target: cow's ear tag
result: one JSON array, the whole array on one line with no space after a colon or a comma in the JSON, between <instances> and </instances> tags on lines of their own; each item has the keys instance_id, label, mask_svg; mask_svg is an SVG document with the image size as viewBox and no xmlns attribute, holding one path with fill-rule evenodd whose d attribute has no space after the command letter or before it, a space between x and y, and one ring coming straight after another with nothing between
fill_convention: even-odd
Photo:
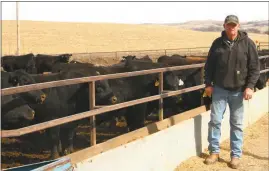
<instances>
[{"instance_id":1,"label":"cow's ear tag","mask_svg":"<svg viewBox=\"0 0 269 171\"><path fill-rule=\"evenodd\" d=\"M207 97L206 91L204 91L203 96L203 97Z\"/></svg>"},{"instance_id":2,"label":"cow's ear tag","mask_svg":"<svg viewBox=\"0 0 269 171\"><path fill-rule=\"evenodd\" d=\"M159 85L159 81L157 79L155 82L155 86L158 87Z\"/></svg>"}]
</instances>

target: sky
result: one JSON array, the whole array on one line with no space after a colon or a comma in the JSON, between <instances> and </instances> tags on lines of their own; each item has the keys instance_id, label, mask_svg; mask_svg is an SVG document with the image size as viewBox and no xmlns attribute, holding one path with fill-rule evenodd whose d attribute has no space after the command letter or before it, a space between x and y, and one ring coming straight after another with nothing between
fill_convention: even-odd
<instances>
[{"instance_id":1,"label":"sky","mask_svg":"<svg viewBox=\"0 0 269 171\"><path fill-rule=\"evenodd\" d=\"M145 23L179 23L194 20L216 20L223 21L225 17L230 14L234 14L238 16L240 21L267 20L269 14L268 10L269 2L19 2L19 19L22 20L47 21L68 22L97 22L120 23L136 24ZM2 2L2 20L16 20L16 2Z\"/></svg>"}]
</instances>

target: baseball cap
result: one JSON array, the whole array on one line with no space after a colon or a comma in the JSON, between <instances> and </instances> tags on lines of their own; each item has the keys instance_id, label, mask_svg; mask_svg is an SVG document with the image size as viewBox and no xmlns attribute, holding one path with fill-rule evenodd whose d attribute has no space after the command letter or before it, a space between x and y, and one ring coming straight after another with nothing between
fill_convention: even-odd
<instances>
[{"instance_id":1,"label":"baseball cap","mask_svg":"<svg viewBox=\"0 0 269 171\"><path fill-rule=\"evenodd\" d=\"M233 15L228 15L225 19L224 23L226 24L231 23L239 24L239 20L237 16Z\"/></svg>"}]
</instances>

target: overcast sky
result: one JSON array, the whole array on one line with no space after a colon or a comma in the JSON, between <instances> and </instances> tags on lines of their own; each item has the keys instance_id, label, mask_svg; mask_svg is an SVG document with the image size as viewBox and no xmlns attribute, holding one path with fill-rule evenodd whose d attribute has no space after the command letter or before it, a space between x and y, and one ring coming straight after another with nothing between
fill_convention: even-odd
<instances>
[{"instance_id":1,"label":"overcast sky","mask_svg":"<svg viewBox=\"0 0 269 171\"><path fill-rule=\"evenodd\" d=\"M51 21L84 22L99 22L122 23L172 23L183 22L191 20L208 20L210 19L223 21L226 15L231 14L237 14L240 21L264 20L268 20L269 11L268 10L269 2L19 2L19 20ZM2 2L2 20L16 20L16 2Z\"/></svg>"}]
</instances>

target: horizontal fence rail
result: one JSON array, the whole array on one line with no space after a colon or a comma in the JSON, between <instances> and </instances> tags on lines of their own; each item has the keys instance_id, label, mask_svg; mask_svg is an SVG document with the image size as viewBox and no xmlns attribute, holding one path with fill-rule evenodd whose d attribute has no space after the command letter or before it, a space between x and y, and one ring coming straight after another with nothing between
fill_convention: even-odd
<instances>
[{"instance_id":1,"label":"horizontal fence rail","mask_svg":"<svg viewBox=\"0 0 269 171\"><path fill-rule=\"evenodd\" d=\"M260 48L262 47L266 47L268 48L264 48L264 49L269 49L269 42L259 42L257 46L257 49L258 51L262 50L263 48Z\"/></svg>"},{"instance_id":2,"label":"horizontal fence rail","mask_svg":"<svg viewBox=\"0 0 269 171\"><path fill-rule=\"evenodd\" d=\"M137 76L144 75L152 74L156 74L160 72L164 72L178 70L190 69L195 68L199 68L204 66L204 63L200 63L202 64L198 64L179 66L169 67L165 68L161 68L145 70L130 72L121 73L113 74L102 75L86 77L71 79L62 80L49 82L34 84L22 86L14 87L2 89L2 93L1 96L8 95L36 90L40 90L40 89L56 87L68 85L83 83L87 83L87 82L103 80L120 78Z\"/></svg>"},{"instance_id":3,"label":"horizontal fence rail","mask_svg":"<svg viewBox=\"0 0 269 171\"><path fill-rule=\"evenodd\" d=\"M268 58L269 56L269 55L264 55L266 56L260 56L259 59L261 59Z\"/></svg>"},{"instance_id":4,"label":"horizontal fence rail","mask_svg":"<svg viewBox=\"0 0 269 171\"><path fill-rule=\"evenodd\" d=\"M264 73L269 72L269 69L265 69L265 70L260 71L260 73Z\"/></svg>"},{"instance_id":5,"label":"horizontal fence rail","mask_svg":"<svg viewBox=\"0 0 269 171\"><path fill-rule=\"evenodd\" d=\"M176 50L186 50L201 49L208 49L211 47L195 47L191 48L181 48L165 49L151 49L141 50L137 50L129 51L131 50L127 51L128 50L124 51L117 51L101 52L92 52L76 53L77 54L88 54L103 53L122 53L126 52L124 53L129 52L143 52L158 51L166 51L173 50L171 51Z\"/></svg>"},{"instance_id":6,"label":"horizontal fence rail","mask_svg":"<svg viewBox=\"0 0 269 171\"><path fill-rule=\"evenodd\" d=\"M94 122L94 116L106 112L112 111L123 108L139 104L156 100L161 100L165 98L189 92L202 89L206 86L203 84L196 86L175 91L162 91L162 84L158 95L151 96L121 103L113 105L105 106L101 106L97 107L94 103L90 104L90 111L84 112L61 118L45 122L22 128L13 130L7 130L1 131L1 137L14 137L23 135L38 131L63 124L82 119L90 117ZM100 80L121 78L126 77L144 75L151 74L155 74L159 73L160 83L163 84L163 72L188 69L195 68L203 68L205 63L198 64L179 66L146 70L132 72L112 74L104 75L79 78L64 80L49 82L17 87L7 88L2 90L1 96L14 94L28 91L61 86L89 82L90 92L94 92L94 82ZM259 59L268 58L269 55L259 57ZM161 108L159 115L161 121L162 117L162 113ZM260 71L260 73L268 72L269 69ZM91 137L91 139L96 141L96 137ZM97 142L91 142L93 146ZM90 98L93 98L90 93ZM93 135L96 136L96 133ZM162 106L159 107L162 108Z\"/></svg>"},{"instance_id":7,"label":"horizontal fence rail","mask_svg":"<svg viewBox=\"0 0 269 171\"><path fill-rule=\"evenodd\" d=\"M52 127L64 124L70 122L82 119L101 114L102 113L112 111L123 108L139 104L156 100L169 97L176 95L201 89L205 87L205 85L200 85L196 86L184 89L163 93L159 95L150 96L148 97L121 103L113 105L103 107L89 111L81 113L76 114L69 116L45 122L27 127L22 128L14 130L1 131L1 137L14 137L19 136L38 131Z\"/></svg>"}]
</instances>

